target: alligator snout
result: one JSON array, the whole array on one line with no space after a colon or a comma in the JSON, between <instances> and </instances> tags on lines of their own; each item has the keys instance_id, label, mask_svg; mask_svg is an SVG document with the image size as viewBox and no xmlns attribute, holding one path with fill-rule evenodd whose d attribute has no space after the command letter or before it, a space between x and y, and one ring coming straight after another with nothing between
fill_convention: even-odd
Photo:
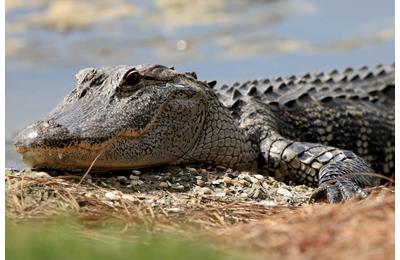
<instances>
[{"instance_id":1,"label":"alligator snout","mask_svg":"<svg viewBox=\"0 0 400 260\"><path fill-rule=\"evenodd\" d=\"M17 151L21 152L27 149L45 147L50 147L48 146L57 147L63 147L71 138L71 137L67 128L59 124L54 121L36 121L28 126L16 135L14 139L14 144Z\"/></svg>"}]
</instances>

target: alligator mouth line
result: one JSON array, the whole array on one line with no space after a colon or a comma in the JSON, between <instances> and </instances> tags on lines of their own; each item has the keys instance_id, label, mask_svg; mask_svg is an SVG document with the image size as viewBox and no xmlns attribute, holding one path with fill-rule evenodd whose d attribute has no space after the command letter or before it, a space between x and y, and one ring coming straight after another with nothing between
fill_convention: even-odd
<instances>
[{"instance_id":1,"label":"alligator mouth line","mask_svg":"<svg viewBox=\"0 0 400 260\"><path fill-rule=\"evenodd\" d=\"M76 141L64 147L46 147L42 146L34 147L21 147L17 146L15 147L16 151L22 153L31 151L46 152L50 151L55 153L63 151L68 151L72 149L85 151L86 152L91 152L93 153L102 151L110 145L115 142L119 140L119 138L123 138L136 139L143 136L149 132L154 125L155 121L161 112L165 105L165 104L169 102L171 98L168 96L163 103L161 103L156 112L149 122L143 129L139 129L138 131L134 131L129 129L123 130L116 134L108 140L98 144L92 144L87 142L81 141Z\"/></svg>"},{"instance_id":2,"label":"alligator mouth line","mask_svg":"<svg viewBox=\"0 0 400 260\"><path fill-rule=\"evenodd\" d=\"M123 130L118 134L106 141L102 143L98 144L93 144L86 142L81 142L77 141L70 144L64 147L45 147L41 146L35 147L15 147L16 151L22 154L28 152L34 153L51 154L56 154L75 153L84 154L92 156L94 154L104 153L110 145L117 142L122 139L137 139L147 134L151 129L154 125L155 118L158 116L158 112L145 127L145 128L138 131L127 130Z\"/></svg>"},{"instance_id":3,"label":"alligator mouth line","mask_svg":"<svg viewBox=\"0 0 400 260\"><path fill-rule=\"evenodd\" d=\"M42 156L47 154L51 156L52 155L58 155L60 161L67 154L78 154L82 155L82 158L95 158L91 160L86 174L93 168L96 162L107 150L111 145L117 142L122 139L127 139L134 140L144 136L149 133L154 126L157 119L162 112L164 108L172 99L174 95L170 94L158 108L156 112L147 125L142 129L135 131L128 129L121 131L113 137L106 141L102 143L98 144L91 144L87 142L74 142L67 146L63 147L35 147L31 148L21 147L16 147L17 151L22 154L31 153L30 157L31 156ZM183 157L189 151L193 148L195 141L199 135L200 129L195 137L193 141L189 146L188 151L183 152ZM75 166L72 164L66 164L62 166L64 167ZM203 114L202 124L205 122ZM181 156L176 159L178 160Z\"/></svg>"}]
</instances>

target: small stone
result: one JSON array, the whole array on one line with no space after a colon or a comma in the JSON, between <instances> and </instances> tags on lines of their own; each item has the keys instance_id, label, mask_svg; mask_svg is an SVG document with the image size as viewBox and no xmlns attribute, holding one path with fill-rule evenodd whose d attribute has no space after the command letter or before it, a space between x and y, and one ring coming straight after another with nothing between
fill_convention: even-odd
<instances>
[{"instance_id":1,"label":"small stone","mask_svg":"<svg viewBox=\"0 0 400 260\"><path fill-rule=\"evenodd\" d=\"M248 198L248 194L245 192L244 192L240 194L240 197L243 198Z\"/></svg>"},{"instance_id":2,"label":"small stone","mask_svg":"<svg viewBox=\"0 0 400 260\"><path fill-rule=\"evenodd\" d=\"M197 174L197 172L198 174L197 169L190 167L186 167L186 169L189 173L193 174Z\"/></svg>"},{"instance_id":3,"label":"small stone","mask_svg":"<svg viewBox=\"0 0 400 260\"><path fill-rule=\"evenodd\" d=\"M235 182L234 183L234 187L239 189L240 188L244 187L243 186L243 184L238 181L237 181Z\"/></svg>"},{"instance_id":4,"label":"small stone","mask_svg":"<svg viewBox=\"0 0 400 260\"><path fill-rule=\"evenodd\" d=\"M47 178L51 178L51 177L48 173L44 172L32 172L32 174L27 176L30 176L28 177L37 178L42 178L40 179L44 178L43 179Z\"/></svg>"},{"instance_id":5,"label":"small stone","mask_svg":"<svg viewBox=\"0 0 400 260\"><path fill-rule=\"evenodd\" d=\"M232 185L233 183L232 179L230 177L226 176L224 177L223 177L222 181L227 185Z\"/></svg>"},{"instance_id":6,"label":"small stone","mask_svg":"<svg viewBox=\"0 0 400 260\"><path fill-rule=\"evenodd\" d=\"M141 178L138 176L134 175L130 175L130 177L128 177L132 180L138 180Z\"/></svg>"},{"instance_id":7,"label":"small stone","mask_svg":"<svg viewBox=\"0 0 400 260\"><path fill-rule=\"evenodd\" d=\"M212 192L212 190L211 189L207 187L203 187L201 190L202 193L205 194L211 194Z\"/></svg>"},{"instance_id":8,"label":"small stone","mask_svg":"<svg viewBox=\"0 0 400 260\"><path fill-rule=\"evenodd\" d=\"M223 191L225 195L229 195L231 192L229 189L225 188Z\"/></svg>"},{"instance_id":9,"label":"small stone","mask_svg":"<svg viewBox=\"0 0 400 260\"><path fill-rule=\"evenodd\" d=\"M94 193L90 192L87 192L83 195L87 198L94 198L95 197Z\"/></svg>"},{"instance_id":10,"label":"small stone","mask_svg":"<svg viewBox=\"0 0 400 260\"><path fill-rule=\"evenodd\" d=\"M244 178L243 179L249 183L249 184L253 182L254 180L254 178L249 175L244 175Z\"/></svg>"},{"instance_id":11,"label":"small stone","mask_svg":"<svg viewBox=\"0 0 400 260\"><path fill-rule=\"evenodd\" d=\"M209 173L206 169L200 169L200 173L205 175Z\"/></svg>"},{"instance_id":12,"label":"small stone","mask_svg":"<svg viewBox=\"0 0 400 260\"><path fill-rule=\"evenodd\" d=\"M117 180L122 183L128 183L128 181L127 177L123 176L117 176Z\"/></svg>"},{"instance_id":13,"label":"small stone","mask_svg":"<svg viewBox=\"0 0 400 260\"><path fill-rule=\"evenodd\" d=\"M142 172L138 170L132 170L132 172L131 170L132 174L138 176L142 174Z\"/></svg>"},{"instance_id":14,"label":"small stone","mask_svg":"<svg viewBox=\"0 0 400 260\"><path fill-rule=\"evenodd\" d=\"M195 179L200 180L204 177L197 175L199 176L195 176Z\"/></svg>"},{"instance_id":15,"label":"small stone","mask_svg":"<svg viewBox=\"0 0 400 260\"><path fill-rule=\"evenodd\" d=\"M161 188L168 188L169 186L167 182L160 182L159 185Z\"/></svg>"},{"instance_id":16,"label":"small stone","mask_svg":"<svg viewBox=\"0 0 400 260\"><path fill-rule=\"evenodd\" d=\"M196 182L198 186L203 187L205 186L205 182L203 180L199 179L198 178Z\"/></svg>"},{"instance_id":17,"label":"small stone","mask_svg":"<svg viewBox=\"0 0 400 260\"><path fill-rule=\"evenodd\" d=\"M179 191L183 191L185 188L183 185L179 184L178 185L174 185L172 188Z\"/></svg>"},{"instance_id":18,"label":"small stone","mask_svg":"<svg viewBox=\"0 0 400 260\"><path fill-rule=\"evenodd\" d=\"M220 190L221 191L216 192L215 195L215 196L220 197L225 197L226 196L226 192L225 194L224 192Z\"/></svg>"},{"instance_id":19,"label":"small stone","mask_svg":"<svg viewBox=\"0 0 400 260\"><path fill-rule=\"evenodd\" d=\"M276 193L283 196L290 197L292 196L292 193L286 189L282 188L278 188L276 191Z\"/></svg>"},{"instance_id":20,"label":"small stone","mask_svg":"<svg viewBox=\"0 0 400 260\"><path fill-rule=\"evenodd\" d=\"M226 172L226 174L232 177L237 177L241 174L240 173L239 171L234 171L230 169L229 168Z\"/></svg>"},{"instance_id":21,"label":"small stone","mask_svg":"<svg viewBox=\"0 0 400 260\"><path fill-rule=\"evenodd\" d=\"M129 194L122 194L122 199L127 200L133 202L137 201L136 200L135 197Z\"/></svg>"},{"instance_id":22,"label":"small stone","mask_svg":"<svg viewBox=\"0 0 400 260\"><path fill-rule=\"evenodd\" d=\"M120 200L120 196L117 191L112 191L114 192L106 192L105 194L105 198L110 201L116 201Z\"/></svg>"},{"instance_id":23,"label":"small stone","mask_svg":"<svg viewBox=\"0 0 400 260\"><path fill-rule=\"evenodd\" d=\"M214 185L219 185L221 182L221 180L213 180L212 183Z\"/></svg>"},{"instance_id":24,"label":"small stone","mask_svg":"<svg viewBox=\"0 0 400 260\"><path fill-rule=\"evenodd\" d=\"M249 182L243 179L238 181L243 187L250 187L251 185Z\"/></svg>"},{"instance_id":25,"label":"small stone","mask_svg":"<svg viewBox=\"0 0 400 260\"><path fill-rule=\"evenodd\" d=\"M144 182L140 180L131 180L130 185L133 186L139 186L143 184Z\"/></svg>"},{"instance_id":26,"label":"small stone","mask_svg":"<svg viewBox=\"0 0 400 260\"><path fill-rule=\"evenodd\" d=\"M255 176L253 177L259 180L264 180L265 178L265 176L258 174L252 175Z\"/></svg>"}]
</instances>

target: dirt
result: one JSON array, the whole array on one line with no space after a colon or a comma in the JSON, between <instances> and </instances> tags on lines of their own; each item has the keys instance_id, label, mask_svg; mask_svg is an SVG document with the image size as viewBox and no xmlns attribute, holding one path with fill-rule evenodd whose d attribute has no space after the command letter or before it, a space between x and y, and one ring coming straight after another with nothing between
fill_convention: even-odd
<instances>
[{"instance_id":1,"label":"dirt","mask_svg":"<svg viewBox=\"0 0 400 260\"><path fill-rule=\"evenodd\" d=\"M6 185L6 216L10 219L48 219L56 216L68 214L78 218L85 222L102 222L112 220L122 223L125 228L143 228L149 232L180 232L192 239L198 234L208 234L221 243L225 247L239 247L261 259L265 257L310 259L323 257L329 259L338 257L347 258L393 258L394 250L394 187L379 187L369 190L371 196L361 201L353 201L337 205L322 204L309 204L308 200L314 189L303 185L286 184L262 175L236 171L222 167L167 167L155 169L114 173L92 173L83 178L82 174L43 172L34 171L27 169L21 171L5 169Z\"/></svg>"}]
</instances>

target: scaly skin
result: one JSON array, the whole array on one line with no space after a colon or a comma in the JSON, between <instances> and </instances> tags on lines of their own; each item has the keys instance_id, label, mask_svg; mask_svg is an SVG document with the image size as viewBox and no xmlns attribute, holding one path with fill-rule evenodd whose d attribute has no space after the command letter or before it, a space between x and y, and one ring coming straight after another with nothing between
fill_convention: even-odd
<instances>
[{"instance_id":1,"label":"scaly skin","mask_svg":"<svg viewBox=\"0 0 400 260\"><path fill-rule=\"evenodd\" d=\"M332 203L366 195L362 187L379 184L379 179L368 175L376 172L391 175L394 171L394 65L385 67L380 66L370 69L363 67L357 70L347 69L342 72L321 73L256 80L213 89L215 82L198 81L195 73L181 73L160 65L140 65L135 67L131 66L107 67L81 70L77 75L77 87L42 121L34 122L16 136L15 146L25 162L35 168L72 169L86 170L95 159L93 170L120 170L171 164L203 163L264 172L282 180L289 180L322 187L316 197L325 197Z\"/></svg>"}]
</instances>

